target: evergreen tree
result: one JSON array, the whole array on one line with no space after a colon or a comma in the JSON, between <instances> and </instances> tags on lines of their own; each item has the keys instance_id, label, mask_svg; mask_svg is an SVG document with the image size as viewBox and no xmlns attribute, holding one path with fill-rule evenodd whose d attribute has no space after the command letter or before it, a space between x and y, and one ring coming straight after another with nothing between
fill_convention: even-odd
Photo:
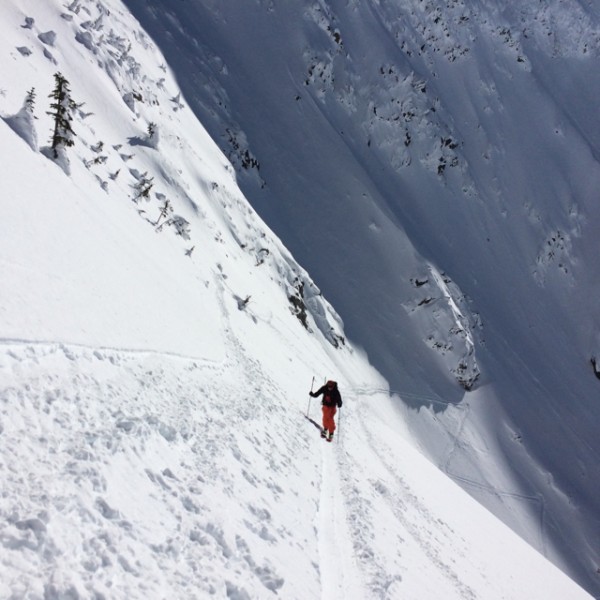
<instances>
[{"instance_id":1,"label":"evergreen tree","mask_svg":"<svg viewBox=\"0 0 600 600\"><path fill-rule=\"evenodd\" d=\"M33 114L35 102L36 93L35 92L35 88L32 87L27 94L24 102L24 106L27 111L28 112L32 114Z\"/></svg>"},{"instance_id":2,"label":"evergreen tree","mask_svg":"<svg viewBox=\"0 0 600 600\"><path fill-rule=\"evenodd\" d=\"M73 138L76 134L73 131L71 124L73 117L73 112L77 106L71 97L71 93L68 82L60 72L54 73L55 87L49 97L54 99L50 106L52 110L46 113L54 118L54 126L51 141L51 148L55 159L59 157L59 151L74 144Z\"/></svg>"},{"instance_id":3,"label":"evergreen tree","mask_svg":"<svg viewBox=\"0 0 600 600\"><path fill-rule=\"evenodd\" d=\"M167 198L160 210L159 216L157 220L154 224L155 226L159 226L160 221L167 218L173 211L170 201Z\"/></svg>"},{"instance_id":4,"label":"evergreen tree","mask_svg":"<svg viewBox=\"0 0 600 600\"><path fill-rule=\"evenodd\" d=\"M153 177L148 178L147 173L143 173L139 178L133 186L135 194L133 200L135 203L139 203L140 197L150 201L150 192L153 187Z\"/></svg>"},{"instance_id":5,"label":"evergreen tree","mask_svg":"<svg viewBox=\"0 0 600 600\"><path fill-rule=\"evenodd\" d=\"M150 122L147 129L147 136L146 143L150 148L158 149L158 145L160 140L159 129L156 123Z\"/></svg>"}]
</instances>

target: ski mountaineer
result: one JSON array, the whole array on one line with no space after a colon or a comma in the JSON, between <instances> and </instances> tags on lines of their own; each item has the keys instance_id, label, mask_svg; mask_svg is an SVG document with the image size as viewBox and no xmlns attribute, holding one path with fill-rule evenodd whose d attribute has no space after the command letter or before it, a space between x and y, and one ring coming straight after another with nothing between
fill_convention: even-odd
<instances>
[{"instance_id":1,"label":"ski mountaineer","mask_svg":"<svg viewBox=\"0 0 600 600\"><path fill-rule=\"evenodd\" d=\"M329 380L325 385L315 392L309 392L310 396L315 398L323 394L322 404L323 420L323 428L321 433L321 437L325 438L328 442L332 441L334 433L336 427L334 417L338 407L342 408L342 400L341 395L337 387L337 382Z\"/></svg>"}]
</instances>

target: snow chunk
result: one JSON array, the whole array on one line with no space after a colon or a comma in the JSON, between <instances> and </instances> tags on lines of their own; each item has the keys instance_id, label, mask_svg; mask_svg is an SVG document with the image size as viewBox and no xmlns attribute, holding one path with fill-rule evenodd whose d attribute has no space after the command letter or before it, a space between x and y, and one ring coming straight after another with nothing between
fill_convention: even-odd
<instances>
[{"instance_id":1,"label":"snow chunk","mask_svg":"<svg viewBox=\"0 0 600 600\"><path fill-rule=\"evenodd\" d=\"M56 60L50 51L46 48L44 48L43 54L49 61L56 65L58 64Z\"/></svg>"},{"instance_id":2,"label":"snow chunk","mask_svg":"<svg viewBox=\"0 0 600 600\"><path fill-rule=\"evenodd\" d=\"M135 97L133 92L129 92L125 94L124 94L122 98L125 103L131 111L135 114Z\"/></svg>"},{"instance_id":3,"label":"snow chunk","mask_svg":"<svg viewBox=\"0 0 600 600\"><path fill-rule=\"evenodd\" d=\"M57 34L53 31L52 30L42 33L39 34L38 37L42 43L53 47L55 45Z\"/></svg>"},{"instance_id":4,"label":"snow chunk","mask_svg":"<svg viewBox=\"0 0 600 600\"><path fill-rule=\"evenodd\" d=\"M94 53L96 53L96 50L91 32L87 31L78 31L75 36L75 40L80 43L89 50Z\"/></svg>"}]
</instances>

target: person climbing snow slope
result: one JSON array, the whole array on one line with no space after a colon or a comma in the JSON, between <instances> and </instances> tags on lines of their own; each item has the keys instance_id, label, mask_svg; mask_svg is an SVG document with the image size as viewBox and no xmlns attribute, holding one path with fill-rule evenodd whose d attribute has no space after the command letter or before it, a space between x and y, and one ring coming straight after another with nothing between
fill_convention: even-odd
<instances>
[{"instance_id":1,"label":"person climbing snow slope","mask_svg":"<svg viewBox=\"0 0 600 600\"><path fill-rule=\"evenodd\" d=\"M311 397L316 397L323 395L322 405L323 417L323 429L321 433L321 437L325 438L328 442L332 441L336 426L334 418L338 407L342 407L342 398L335 381L330 380L316 392L309 392Z\"/></svg>"}]
</instances>

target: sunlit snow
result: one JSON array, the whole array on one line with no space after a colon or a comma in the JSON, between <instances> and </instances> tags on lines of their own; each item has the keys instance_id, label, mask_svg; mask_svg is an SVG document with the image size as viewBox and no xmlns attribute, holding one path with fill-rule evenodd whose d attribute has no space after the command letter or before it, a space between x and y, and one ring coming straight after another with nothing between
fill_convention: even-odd
<instances>
[{"instance_id":1,"label":"sunlit snow","mask_svg":"<svg viewBox=\"0 0 600 600\"><path fill-rule=\"evenodd\" d=\"M227 126L222 135L236 152L224 154L191 110L186 89L193 84L218 97L219 87L202 71L185 85L166 54L120 0L4 0L0 7L0 165L0 564L0 598L48 600L165 598L294 599L582 599L591 597L542 553L560 563L561 553L546 545L547 513L556 503L518 489L507 463L520 453L503 454L501 432L511 426L477 357L481 343L492 343L459 283L416 250L400 224L382 218L382 208L369 201L343 224L347 226L365 217L363 235L381 236L415 268L405 285L415 293L394 299L424 361L402 385L388 379L379 359L400 360L386 336L375 361L369 358L373 336L354 338L319 287L252 207L237 184L250 176L254 189L271 189L270 170L287 168L284 162L259 169L245 132ZM346 265L315 238L314 220L336 216L331 204L281 229L313 244L311 252L321 251L348 282L349 307L358 305L362 274L380 263L353 251ZM56 161L48 149L53 127L49 97L58 71L70 82L74 141ZM320 406L307 392L326 378L337 379L344 401L333 444L319 438ZM464 490L482 463L493 509L509 511L537 550ZM224 77L234 77L236 69L198 40L190 36L181 56L202 61ZM162 20L164 41L170 28L184 32L173 3L147 2L146 9ZM324 3L306 3L304 18L339 46L339 31L321 20ZM359 193L363 186L341 161L334 177ZM308 190L320 184L312 159L303 174ZM360 317L377 332L383 321L363 307ZM560 237L554 253L569 252L573 237ZM271 15L278 3L258 3L253 9ZM381 250L381 267L385 273L396 261ZM551 278L549 262L540 259L539 277ZM307 140L306 154L332 151L313 147ZM31 111L25 101L32 88L36 94ZM217 12L218 3L191 3ZM499 422L498 439L486 434ZM552 478L543 468L526 472ZM399 84L419 89L420 79ZM393 159L404 165L407 157L400 151ZM393 288L372 291L394 297Z\"/></svg>"}]
</instances>

